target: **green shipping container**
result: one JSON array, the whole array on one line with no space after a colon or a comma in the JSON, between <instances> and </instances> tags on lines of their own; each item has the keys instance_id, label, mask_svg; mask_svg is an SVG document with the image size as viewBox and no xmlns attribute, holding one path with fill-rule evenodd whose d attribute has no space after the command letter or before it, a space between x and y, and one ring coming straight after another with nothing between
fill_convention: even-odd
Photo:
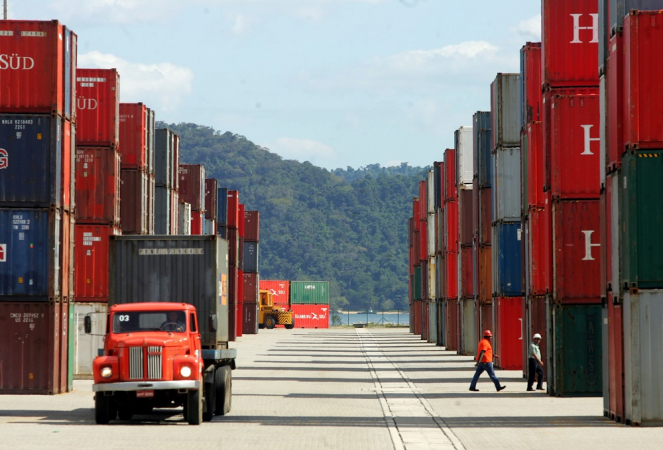
<instances>
[{"instance_id":1,"label":"green shipping container","mask_svg":"<svg viewBox=\"0 0 663 450\"><path fill-rule=\"evenodd\" d=\"M660 235L663 221L663 149L655 151L646 151L630 152L624 155L622 165L621 192L622 196L620 216L622 237L622 288L654 289L663 288L663 240Z\"/></svg>"},{"instance_id":2,"label":"green shipping container","mask_svg":"<svg viewBox=\"0 0 663 450\"><path fill-rule=\"evenodd\" d=\"M550 393L557 396L601 396L603 383L602 376L602 337L601 320L602 316L601 305L552 305L552 310L548 315L554 348L552 358L552 374L554 378L549 385Z\"/></svg>"},{"instance_id":3,"label":"green shipping container","mask_svg":"<svg viewBox=\"0 0 663 450\"><path fill-rule=\"evenodd\" d=\"M414 272L413 289L414 287L413 296L413 300L422 300L421 266L414 266Z\"/></svg>"},{"instance_id":4,"label":"green shipping container","mask_svg":"<svg viewBox=\"0 0 663 450\"><path fill-rule=\"evenodd\" d=\"M290 281L290 304L329 304L329 283L325 281Z\"/></svg>"}]
</instances>

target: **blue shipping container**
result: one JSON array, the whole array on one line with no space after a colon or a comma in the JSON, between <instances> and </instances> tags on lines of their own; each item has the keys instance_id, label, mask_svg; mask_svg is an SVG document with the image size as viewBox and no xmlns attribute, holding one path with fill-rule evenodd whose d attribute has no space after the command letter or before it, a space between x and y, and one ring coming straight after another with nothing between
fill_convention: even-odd
<instances>
[{"instance_id":1,"label":"blue shipping container","mask_svg":"<svg viewBox=\"0 0 663 450\"><path fill-rule=\"evenodd\" d=\"M0 206L15 208L40 208L59 207L61 198L62 130L61 118L47 115L20 115L0 114Z\"/></svg>"},{"instance_id":2,"label":"blue shipping container","mask_svg":"<svg viewBox=\"0 0 663 450\"><path fill-rule=\"evenodd\" d=\"M491 187L493 182L493 163L491 157L492 144L491 119L491 112L477 112L474 116L474 124L473 128L474 134L474 159L476 162L480 188Z\"/></svg>"},{"instance_id":3,"label":"blue shipping container","mask_svg":"<svg viewBox=\"0 0 663 450\"><path fill-rule=\"evenodd\" d=\"M223 188L219 187L217 193L217 228L223 228L227 227L227 209L228 201L228 188ZM220 232L216 234L221 234Z\"/></svg>"},{"instance_id":4,"label":"blue shipping container","mask_svg":"<svg viewBox=\"0 0 663 450\"><path fill-rule=\"evenodd\" d=\"M495 244L493 242L493 264L496 264L496 280L493 282L494 292L497 296L505 297L514 296L523 296L523 290L521 260L521 222L496 222Z\"/></svg>"},{"instance_id":5,"label":"blue shipping container","mask_svg":"<svg viewBox=\"0 0 663 450\"><path fill-rule=\"evenodd\" d=\"M60 295L60 267L61 215L58 209L0 209L0 301L44 301L53 300Z\"/></svg>"}]
</instances>

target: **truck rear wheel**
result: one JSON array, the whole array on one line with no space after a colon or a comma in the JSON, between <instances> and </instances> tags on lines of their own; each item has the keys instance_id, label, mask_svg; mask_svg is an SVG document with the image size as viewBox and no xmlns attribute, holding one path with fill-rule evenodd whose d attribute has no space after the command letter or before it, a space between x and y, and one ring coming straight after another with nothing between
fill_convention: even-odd
<instances>
[{"instance_id":1,"label":"truck rear wheel","mask_svg":"<svg viewBox=\"0 0 663 450\"><path fill-rule=\"evenodd\" d=\"M110 400L103 393L97 392L95 395L95 420L97 424L108 424L111 419L111 409Z\"/></svg>"},{"instance_id":2,"label":"truck rear wheel","mask_svg":"<svg viewBox=\"0 0 663 450\"><path fill-rule=\"evenodd\" d=\"M212 421L215 414L216 402L216 388L215 383L205 383L204 388L204 393L205 403L204 405L205 409L203 413L203 421ZM219 370L215 370L215 374Z\"/></svg>"},{"instance_id":3,"label":"truck rear wheel","mask_svg":"<svg viewBox=\"0 0 663 450\"><path fill-rule=\"evenodd\" d=\"M230 366L223 366L218 368L215 373L216 401L216 415L225 415L230 412L232 403L232 374Z\"/></svg>"},{"instance_id":4,"label":"truck rear wheel","mask_svg":"<svg viewBox=\"0 0 663 450\"><path fill-rule=\"evenodd\" d=\"M276 322L273 316L267 316L264 323L266 328L269 329L273 329L276 323Z\"/></svg>"},{"instance_id":5,"label":"truck rear wheel","mask_svg":"<svg viewBox=\"0 0 663 450\"><path fill-rule=\"evenodd\" d=\"M186 404L187 412L187 420L190 425L200 425L203 420L203 410L202 399L203 399L201 391L202 389L196 390L189 390L187 394L187 400Z\"/></svg>"},{"instance_id":6,"label":"truck rear wheel","mask_svg":"<svg viewBox=\"0 0 663 450\"><path fill-rule=\"evenodd\" d=\"M295 320L293 316L291 323L292 324L286 324L285 327L287 329L293 329L295 325Z\"/></svg>"}]
</instances>

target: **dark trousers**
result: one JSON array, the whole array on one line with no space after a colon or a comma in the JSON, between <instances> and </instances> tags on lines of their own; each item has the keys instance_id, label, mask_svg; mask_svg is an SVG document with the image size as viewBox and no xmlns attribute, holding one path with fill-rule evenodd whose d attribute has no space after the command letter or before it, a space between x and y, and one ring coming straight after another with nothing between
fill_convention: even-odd
<instances>
[{"instance_id":1,"label":"dark trousers","mask_svg":"<svg viewBox=\"0 0 663 450\"><path fill-rule=\"evenodd\" d=\"M532 389L535 378L536 374L538 378L537 389L542 389L543 377L544 373L542 367L538 361L534 358L528 358L529 363L528 380L527 388Z\"/></svg>"},{"instance_id":2,"label":"dark trousers","mask_svg":"<svg viewBox=\"0 0 663 450\"><path fill-rule=\"evenodd\" d=\"M481 374L485 371L487 372L490 378L493 382L498 391L500 387L500 383L494 372L493 367L493 362L487 363L479 363L476 370L475 374L471 382L470 388L475 389L479 378Z\"/></svg>"}]
</instances>

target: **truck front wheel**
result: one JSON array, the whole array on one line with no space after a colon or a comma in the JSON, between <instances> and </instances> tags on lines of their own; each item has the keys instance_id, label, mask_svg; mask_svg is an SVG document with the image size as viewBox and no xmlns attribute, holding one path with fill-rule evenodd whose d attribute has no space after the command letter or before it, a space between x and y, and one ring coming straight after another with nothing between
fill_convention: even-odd
<instances>
[{"instance_id":1,"label":"truck front wheel","mask_svg":"<svg viewBox=\"0 0 663 450\"><path fill-rule=\"evenodd\" d=\"M186 404L187 412L187 420L190 425L200 425L203 420L203 413L202 396L201 389L196 390L189 390L187 394L187 400Z\"/></svg>"},{"instance_id":2,"label":"truck front wheel","mask_svg":"<svg viewBox=\"0 0 663 450\"><path fill-rule=\"evenodd\" d=\"M292 324L286 324L285 327L287 329L293 329L295 325L295 320L293 316L291 323Z\"/></svg>"},{"instance_id":3,"label":"truck front wheel","mask_svg":"<svg viewBox=\"0 0 663 450\"><path fill-rule=\"evenodd\" d=\"M102 393L95 393L95 420L97 424L108 424L111 419L111 409L110 400Z\"/></svg>"},{"instance_id":4,"label":"truck front wheel","mask_svg":"<svg viewBox=\"0 0 663 450\"><path fill-rule=\"evenodd\" d=\"M203 421L211 421L215 415L216 401L215 396L216 392L216 388L215 383L205 383L204 387L205 409L203 416ZM215 374L219 370L215 370Z\"/></svg>"},{"instance_id":5,"label":"truck front wheel","mask_svg":"<svg viewBox=\"0 0 663 450\"><path fill-rule=\"evenodd\" d=\"M232 403L232 374L230 366L224 366L217 368L215 374L216 400L216 415L225 415L230 412Z\"/></svg>"},{"instance_id":6,"label":"truck front wheel","mask_svg":"<svg viewBox=\"0 0 663 450\"><path fill-rule=\"evenodd\" d=\"M265 319L264 326L265 324L265 328L269 329L273 329L276 323L276 322L273 316L267 316Z\"/></svg>"}]
</instances>

